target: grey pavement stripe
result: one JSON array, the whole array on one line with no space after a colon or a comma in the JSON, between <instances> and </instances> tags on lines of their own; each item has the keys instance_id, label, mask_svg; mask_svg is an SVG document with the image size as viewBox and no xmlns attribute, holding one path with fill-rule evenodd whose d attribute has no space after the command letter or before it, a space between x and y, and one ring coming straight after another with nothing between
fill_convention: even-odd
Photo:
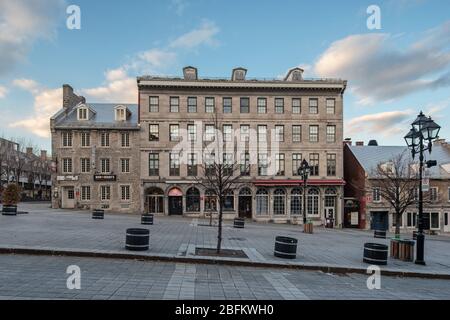
<instances>
[{"instance_id":1,"label":"grey pavement stripe","mask_svg":"<svg viewBox=\"0 0 450 320\"><path fill-rule=\"evenodd\" d=\"M256 248L242 248L242 249L246 255L251 259L249 260L256 261L266 261L266 259L258 252Z\"/></svg>"},{"instance_id":2,"label":"grey pavement stripe","mask_svg":"<svg viewBox=\"0 0 450 320\"><path fill-rule=\"evenodd\" d=\"M196 265L176 264L175 269L167 286L164 293L163 299L194 299L195 290Z\"/></svg>"},{"instance_id":3,"label":"grey pavement stripe","mask_svg":"<svg viewBox=\"0 0 450 320\"><path fill-rule=\"evenodd\" d=\"M196 247L196 245L194 244L189 244L187 248L186 255L187 256L191 255L195 255Z\"/></svg>"},{"instance_id":4,"label":"grey pavement stripe","mask_svg":"<svg viewBox=\"0 0 450 320\"><path fill-rule=\"evenodd\" d=\"M186 243L182 243L178 250L178 251L177 255L180 256L185 255L187 252L188 244Z\"/></svg>"},{"instance_id":5,"label":"grey pavement stripe","mask_svg":"<svg viewBox=\"0 0 450 320\"><path fill-rule=\"evenodd\" d=\"M309 298L300 290L281 274L274 272L264 273L263 276L273 287L285 300L309 300Z\"/></svg>"}]
</instances>

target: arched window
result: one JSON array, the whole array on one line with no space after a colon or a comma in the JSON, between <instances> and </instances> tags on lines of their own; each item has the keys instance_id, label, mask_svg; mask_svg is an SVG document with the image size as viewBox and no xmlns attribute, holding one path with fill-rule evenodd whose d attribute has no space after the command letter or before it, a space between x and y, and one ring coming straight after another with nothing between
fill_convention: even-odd
<instances>
[{"instance_id":1,"label":"arched window","mask_svg":"<svg viewBox=\"0 0 450 320\"><path fill-rule=\"evenodd\" d=\"M228 211L233 211L234 209L234 195L233 191L229 191L224 194L224 199L223 210Z\"/></svg>"},{"instance_id":2,"label":"arched window","mask_svg":"<svg viewBox=\"0 0 450 320\"><path fill-rule=\"evenodd\" d=\"M282 189L276 189L274 192L274 200L273 205L274 215L282 215L286 214L285 207L286 198L286 194L284 190Z\"/></svg>"},{"instance_id":3,"label":"arched window","mask_svg":"<svg viewBox=\"0 0 450 320\"><path fill-rule=\"evenodd\" d=\"M251 196L252 194L251 190L250 189L245 187L246 188L242 188L239 193L240 196Z\"/></svg>"},{"instance_id":4,"label":"arched window","mask_svg":"<svg viewBox=\"0 0 450 320\"><path fill-rule=\"evenodd\" d=\"M307 201L307 211L308 215L318 215L319 213L319 191L317 188L313 188L308 190Z\"/></svg>"},{"instance_id":5,"label":"arched window","mask_svg":"<svg viewBox=\"0 0 450 320\"><path fill-rule=\"evenodd\" d=\"M153 187L146 190L146 201L145 205L147 213L163 213L164 211L163 207L164 205L164 194L163 190L160 189L155 187Z\"/></svg>"},{"instance_id":6,"label":"arched window","mask_svg":"<svg viewBox=\"0 0 450 320\"><path fill-rule=\"evenodd\" d=\"M335 188L331 188L331 187L325 190L324 206L327 207L331 208L335 208L336 204L336 197L337 193Z\"/></svg>"},{"instance_id":7,"label":"arched window","mask_svg":"<svg viewBox=\"0 0 450 320\"><path fill-rule=\"evenodd\" d=\"M198 189L193 187L192 187L187 190L186 195L186 211L189 212L199 212L200 210L200 193Z\"/></svg>"},{"instance_id":8,"label":"arched window","mask_svg":"<svg viewBox=\"0 0 450 320\"><path fill-rule=\"evenodd\" d=\"M268 215L269 213L268 208L269 198L269 194L267 190L265 189L258 189L256 193L256 214L259 215Z\"/></svg>"},{"instance_id":9,"label":"arched window","mask_svg":"<svg viewBox=\"0 0 450 320\"><path fill-rule=\"evenodd\" d=\"M207 211L217 211L217 198L213 190L206 190L205 193L204 206L204 210Z\"/></svg>"},{"instance_id":10,"label":"arched window","mask_svg":"<svg viewBox=\"0 0 450 320\"><path fill-rule=\"evenodd\" d=\"M302 189L298 188L294 188L291 192L291 215L298 215L302 214L302 206L303 202Z\"/></svg>"}]
</instances>

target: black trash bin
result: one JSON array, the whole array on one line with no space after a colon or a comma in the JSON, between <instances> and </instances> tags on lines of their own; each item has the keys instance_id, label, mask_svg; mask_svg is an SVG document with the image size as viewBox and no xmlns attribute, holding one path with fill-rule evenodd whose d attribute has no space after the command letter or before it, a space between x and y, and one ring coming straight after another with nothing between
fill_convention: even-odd
<instances>
[{"instance_id":1,"label":"black trash bin","mask_svg":"<svg viewBox=\"0 0 450 320\"><path fill-rule=\"evenodd\" d=\"M102 209L94 209L92 213L92 219L104 219L104 210Z\"/></svg>"},{"instance_id":2,"label":"black trash bin","mask_svg":"<svg viewBox=\"0 0 450 320\"><path fill-rule=\"evenodd\" d=\"M245 223L245 219L243 218L235 218L234 221L234 228L244 228Z\"/></svg>"},{"instance_id":3,"label":"black trash bin","mask_svg":"<svg viewBox=\"0 0 450 320\"><path fill-rule=\"evenodd\" d=\"M385 265L387 264L388 254L388 246L383 244L375 243L365 243L364 246L364 252L363 261L370 264L379 265Z\"/></svg>"},{"instance_id":4,"label":"black trash bin","mask_svg":"<svg viewBox=\"0 0 450 320\"><path fill-rule=\"evenodd\" d=\"M297 246L298 240L294 238L283 236L276 236L275 241L274 256L281 258L290 259L294 259L296 258Z\"/></svg>"},{"instance_id":5,"label":"black trash bin","mask_svg":"<svg viewBox=\"0 0 450 320\"><path fill-rule=\"evenodd\" d=\"M12 216L17 215L17 206L15 205L3 205L2 210L2 215Z\"/></svg>"},{"instance_id":6,"label":"black trash bin","mask_svg":"<svg viewBox=\"0 0 450 320\"><path fill-rule=\"evenodd\" d=\"M143 214L141 217L141 224L144 225L153 225L154 215L152 214Z\"/></svg>"},{"instance_id":7,"label":"black trash bin","mask_svg":"<svg viewBox=\"0 0 450 320\"><path fill-rule=\"evenodd\" d=\"M377 238L381 238L386 239L386 230L375 230L374 233L374 237Z\"/></svg>"},{"instance_id":8,"label":"black trash bin","mask_svg":"<svg viewBox=\"0 0 450 320\"><path fill-rule=\"evenodd\" d=\"M149 238L150 230L146 229L136 228L131 228L126 230L126 249L132 251L144 251L149 249Z\"/></svg>"}]
</instances>

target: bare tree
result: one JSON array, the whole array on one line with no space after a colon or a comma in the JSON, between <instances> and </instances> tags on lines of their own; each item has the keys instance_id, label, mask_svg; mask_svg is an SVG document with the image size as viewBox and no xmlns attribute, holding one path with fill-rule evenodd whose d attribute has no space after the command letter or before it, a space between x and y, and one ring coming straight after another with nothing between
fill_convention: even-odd
<instances>
[{"instance_id":1,"label":"bare tree","mask_svg":"<svg viewBox=\"0 0 450 320\"><path fill-rule=\"evenodd\" d=\"M409 157L406 152L404 152L383 163L379 163L373 171L370 188L372 190L377 189L383 199L388 202L394 211L395 231L397 237L400 233L400 223L402 216L406 209L417 202L416 195L417 195L416 191L419 185L418 172L417 166Z\"/></svg>"}]
</instances>

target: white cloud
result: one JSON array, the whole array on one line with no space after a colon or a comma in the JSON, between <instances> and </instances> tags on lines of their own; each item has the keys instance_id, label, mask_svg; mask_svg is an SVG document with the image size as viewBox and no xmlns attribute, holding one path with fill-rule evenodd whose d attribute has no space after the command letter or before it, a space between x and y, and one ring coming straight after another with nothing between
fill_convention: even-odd
<instances>
[{"instance_id":1,"label":"white cloud","mask_svg":"<svg viewBox=\"0 0 450 320\"><path fill-rule=\"evenodd\" d=\"M371 104L377 101L390 101L417 91L428 89L434 89L450 85L450 74L449 70L450 62L450 21L424 33L420 39L404 50L397 49L395 37L388 34L376 33L353 35L334 42L319 58L314 67L315 73L321 77L338 77L347 79L352 92L359 98L361 104Z\"/></svg>"},{"instance_id":2,"label":"white cloud","mask_svg":"<svg viewBox=\"0 0 450 320\"><path fill-rule=\"evenodd\" d=\"M172 48L192 49L198 47L202 45L217 46L219 42L213 37L220 31L214 22L204 21L200 27L182 35L171 42L169 45Z\"/></svg>"},{"instance_id":3,"label":"white cloud","mask_svg":"<svg viewBox=\"0 0 450 320\"><path fill-rule=\"evenodd\" d=\"M2 98L6 97L7 93L8 93L8 89L6 87L2 86L0 86L0 98Z\"/></svg>"},{"instance_id":4,"label":"white cloud","mask_svg":"<svg viewBox=\"0 0 450 320\"><path fill-rule=\"evenodd\" d=\"M13 83L19 87L30 92L34 96L33 113L31 117L11 123L9 126L15 128L22 128L41 137L46 138L50 137L50 128L49 124L50 119L62 106L62 88L52 89L44 88L31 79L16 79Z\"/></svg>"},{"instance_id":5,"label":"white cloud","mask_svg":"<svg viewBox=\"0 0 450 320\"><path fill-rule=\"evenodd\" d=\"M20 0L8 1L2 0L0 3L0 50L1 54L0 65L0 75L10 71L16 63L24 61L33 43L39 39L50 39L55 33L57 17L64 13L63 6L64 0L42 0L38 1Z\"/></svg>"}]
</instances>

